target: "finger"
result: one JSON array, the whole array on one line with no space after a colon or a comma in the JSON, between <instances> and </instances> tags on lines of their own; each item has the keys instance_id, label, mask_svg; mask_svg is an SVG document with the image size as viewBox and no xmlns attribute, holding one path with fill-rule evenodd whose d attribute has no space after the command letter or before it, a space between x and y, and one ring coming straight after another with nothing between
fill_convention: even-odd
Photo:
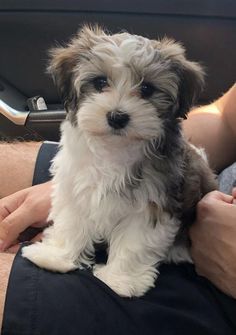
<instances>
[{"instance_id":1,"label":"finger","mask_svg":"<svg viewBox=\"0 0 236 335\"><path fill-rule=\"evenodd\" d=\"M6 251L5 249L5 252L10 253L14 253L16 252L11 252L11 248L13 248L14 251L14 247L17 245L21 245L20 244L18 240L14 240L16 241L13 241L10 247L10 249L9 247Z\"/></svg>"},{"instance_id":2,"label":"finger","mask_svg":"<svg viewBox=\"0 0 236 335\"><path fill-rule=\"evenodd\" d=\"M0 239L4 241L3 242L0 246L0 251L3 251L11 245L13 241L17 239L20 233L24 231L27 227L31 225L33 220L33 218L32 220L33 214L26 206L22 205L12 213L5 218L1 223L0 228Z\"/></svg>"},{"instance_id":3,"label":"finger","mask_svg":"<svg viewBox=\"0 0 236 335\"><path fill-rule=\"evenodd\" d=\"M236 188L235 186L232 190L232 195L234 199L233 200L234 205L236 202Z\"/></svg>"},{"instance_id":4,"label":"finger","mask_svg":"<svg viewBox=\"0 0 236 335\"><path fill-rule=\"evenodd\" d=\"M229 195L219 191L215 191L208 193L206 196L206 197L209 201L211 199L220 200L230 204L233 200L233 196L231 195Z\"/></svg>"},{"instance_id":5,"label":"finger","mask_svg":"<svg viewBox=\"0 0 236 335\"><path fill-rule=\"evenodd\" d=\"M38 234L30 241L34 243L35 242L39 242L37 241L41 242L42 241L43 233L42 232Z\"/></svg>"},{"instance_id":6,"label":"finger","mask_svg":"<svg viewBox=\"0 0 236 335\"><path fill-rule=\"evenodd\" d=\"M23 202L25 198L25 191L15 192L14 194L1 199L0 202L0 222L5 219L5 218L19 207Z\"/></svg>"},{"instance_id":7,"label":"finger","mask_svg":"<svg viewBox=\"0 0 236 335\"><path fill-rule=\"evenodd\" d=\"M1 205L0 208L0 222L6 218L10 213L6 206L7 205Z\"/></svg>"},{"instance_id":8,"label":"finger","mask_svg":"<svg viewBox=\"0 0 236 335\"><path fill-rule=\"evenodd\" d=\"M13 245L8 248L5 252L15 254L18 252L22 244L23 243L16 243L16 241ZM29 242L35 243L36 242L41 242L42 240L43 233L42 232L38 234Z\"/></svg>"},{"instance_id":9,"label":"finger","mask_svg":"<svg viewBox=\"0 0 236 335\"><path fill-rule=\"evenodd\" d=\"M222 193L222 195L221 199L226 202L230 204L234 202L232 201L234 200L232 196L227 194Z\"/></svg>"},{"instance_id":10,"label":"finger","mask_svg":"<svg viewBox=\"0 0 236 335\"><path fill-rule=\"evenodd\" d=\"M230 195L220 192L219 195L218 199L228 203L232 203L233 199L232 195Z\"/></svg>"},{"instance_id":11,"label":"finger","mask_svg":"<svg viewBox=\"0 0 236 335\"><path fill-rule=\"evenodd\" d=\"M32 240L38 233L42 232L42 228L36 228L31 226L29 227L21 233L19 234L18 238L18 242L23 242Z\"/></svg>"},{"instance_id":12,"label":"finger","mask_svg":"<svg viewBox=\"0 0 236 335\"><path fill-rule=\"evenodd\" d=\"M41 221L39 222L33 223L31 226L35 228L42 228L46 227L50 225L52 225L52 221Z\"/></svg>"},{"instance_id":13,"label":"finger","mask_svg":"<svg viewBox=\"0 0 236 335\"><path fill-rule=\"evenodd\" d=\"M21 246L21 243L18 243L13 245L9 248L5 251L5 252L13 254L16 254L19 250Z\"/></svg>"}]
</instances>

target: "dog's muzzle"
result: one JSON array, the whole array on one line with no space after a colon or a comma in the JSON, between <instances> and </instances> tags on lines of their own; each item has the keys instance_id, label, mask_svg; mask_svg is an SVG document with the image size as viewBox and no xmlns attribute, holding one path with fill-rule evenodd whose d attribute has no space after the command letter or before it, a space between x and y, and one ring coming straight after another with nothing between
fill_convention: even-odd
<instances>
[{"instance_id":1,"label":"dog's muzzle","mask_svg":"<svg viewBox=\"0 0 236 335\"><path fill-rule=\"evenodd\" d=\"M120 111L111 111L113 112L109 112L106 114L108 125L114 129L121 129L125 127L128 123L130 119L130 117L127 113Z\"/></svg>"}]
</instances>

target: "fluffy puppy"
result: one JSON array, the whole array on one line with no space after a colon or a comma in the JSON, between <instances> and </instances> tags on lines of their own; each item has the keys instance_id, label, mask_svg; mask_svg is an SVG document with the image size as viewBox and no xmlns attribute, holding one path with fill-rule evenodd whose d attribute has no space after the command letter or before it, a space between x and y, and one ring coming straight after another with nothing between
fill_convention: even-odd
<instances>
[{"instance_id":1,"label":"fluffy puppy","mask_svg":"<svg viewBox=\"0 0 236 335\"><path fill-rule=\"evenodd\" d=\"M199 94L203 84L203 71L197 63L186 61L184 47L170 39L154 40L126 33L110 35L97 27L93 28L84 27L67 47L53 49L50 68L65 103L68 114L61 128L62 134L59 151L54 160L52 169L54 189L52 199L52 208L49 218L54 224L45 230L42 242L24 248L22 255L41 267L54 271L66 272L81 267L93 265L93 274L122 296L142 296L149 288L153 287L158 274L158 266L162 261L172 260L176 262L190 260L187 248L183 241L183 222L187 221L196 204L204 194L216 188L215 179L200 153L185 141L181 129L181 122ZM108 258L106 265L94 265L94 244L104 241L108 244Z\"/></svg>"}]
</instances>

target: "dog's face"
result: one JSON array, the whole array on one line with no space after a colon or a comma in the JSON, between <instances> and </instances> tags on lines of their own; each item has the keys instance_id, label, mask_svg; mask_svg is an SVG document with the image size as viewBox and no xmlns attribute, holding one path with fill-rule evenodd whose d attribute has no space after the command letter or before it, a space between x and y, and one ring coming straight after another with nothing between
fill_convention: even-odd
<instances>
[{"instance_id":1,"label":"dog's face","mask_svg":"<svg viewBox=\"0 0 236 335\"><path fill-rule=\"evenodd\" d=\"M102 30L96 27L92 29L84 27L66 48L57 48L52 51L52 61L49 69L52 73L66 106L69 118L74 125L90 136L99 136L105 138L118 137L136 141L141 140L148 141L156 138L160 139L165 136L165 121L184 117L200 93L203 83L203 71L198 64L186 60L183 47L174 41L166 39L157 41L126 33L108 35Z\"/></svg>"}]
</instances>

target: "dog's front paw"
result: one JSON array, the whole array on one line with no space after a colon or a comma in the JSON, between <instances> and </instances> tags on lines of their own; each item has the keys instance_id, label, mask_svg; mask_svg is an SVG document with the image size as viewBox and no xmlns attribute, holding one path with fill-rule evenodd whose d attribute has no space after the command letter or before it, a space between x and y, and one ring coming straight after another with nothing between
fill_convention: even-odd
<instances>
[{"instance_id":1,"label":"dog's front paw","mask_svg":"<svg viewBox=\"0 0 236 335\"><path fill-rule=\"evenodd\" d=\"M42 268L53 271L58 272L56 271L64 273L76 269L77 267L72 260L66 258L61 249L57 248L57 247L45 245L46 244L38 242L32 245L27 246L22 249L22 256L28 259L35 264Z\"/></svg>"},{"instance_id":2,"label":"dog's front paw","mask_svg":"<svg viewBox=\"0 0 236 335\"><path fill-rule=\"evenodd\" d=\"M93 272L95 276L105 283L107 285L114 291L119 295L123 297L139 297L144 295L150 288L154 286L154 282L156 277L156 273L151 275L133 276L130 274L125 274L121 272L119 273L114 272L109 265L98 266L96 265Z\"/></svg>"}]
</instances>

